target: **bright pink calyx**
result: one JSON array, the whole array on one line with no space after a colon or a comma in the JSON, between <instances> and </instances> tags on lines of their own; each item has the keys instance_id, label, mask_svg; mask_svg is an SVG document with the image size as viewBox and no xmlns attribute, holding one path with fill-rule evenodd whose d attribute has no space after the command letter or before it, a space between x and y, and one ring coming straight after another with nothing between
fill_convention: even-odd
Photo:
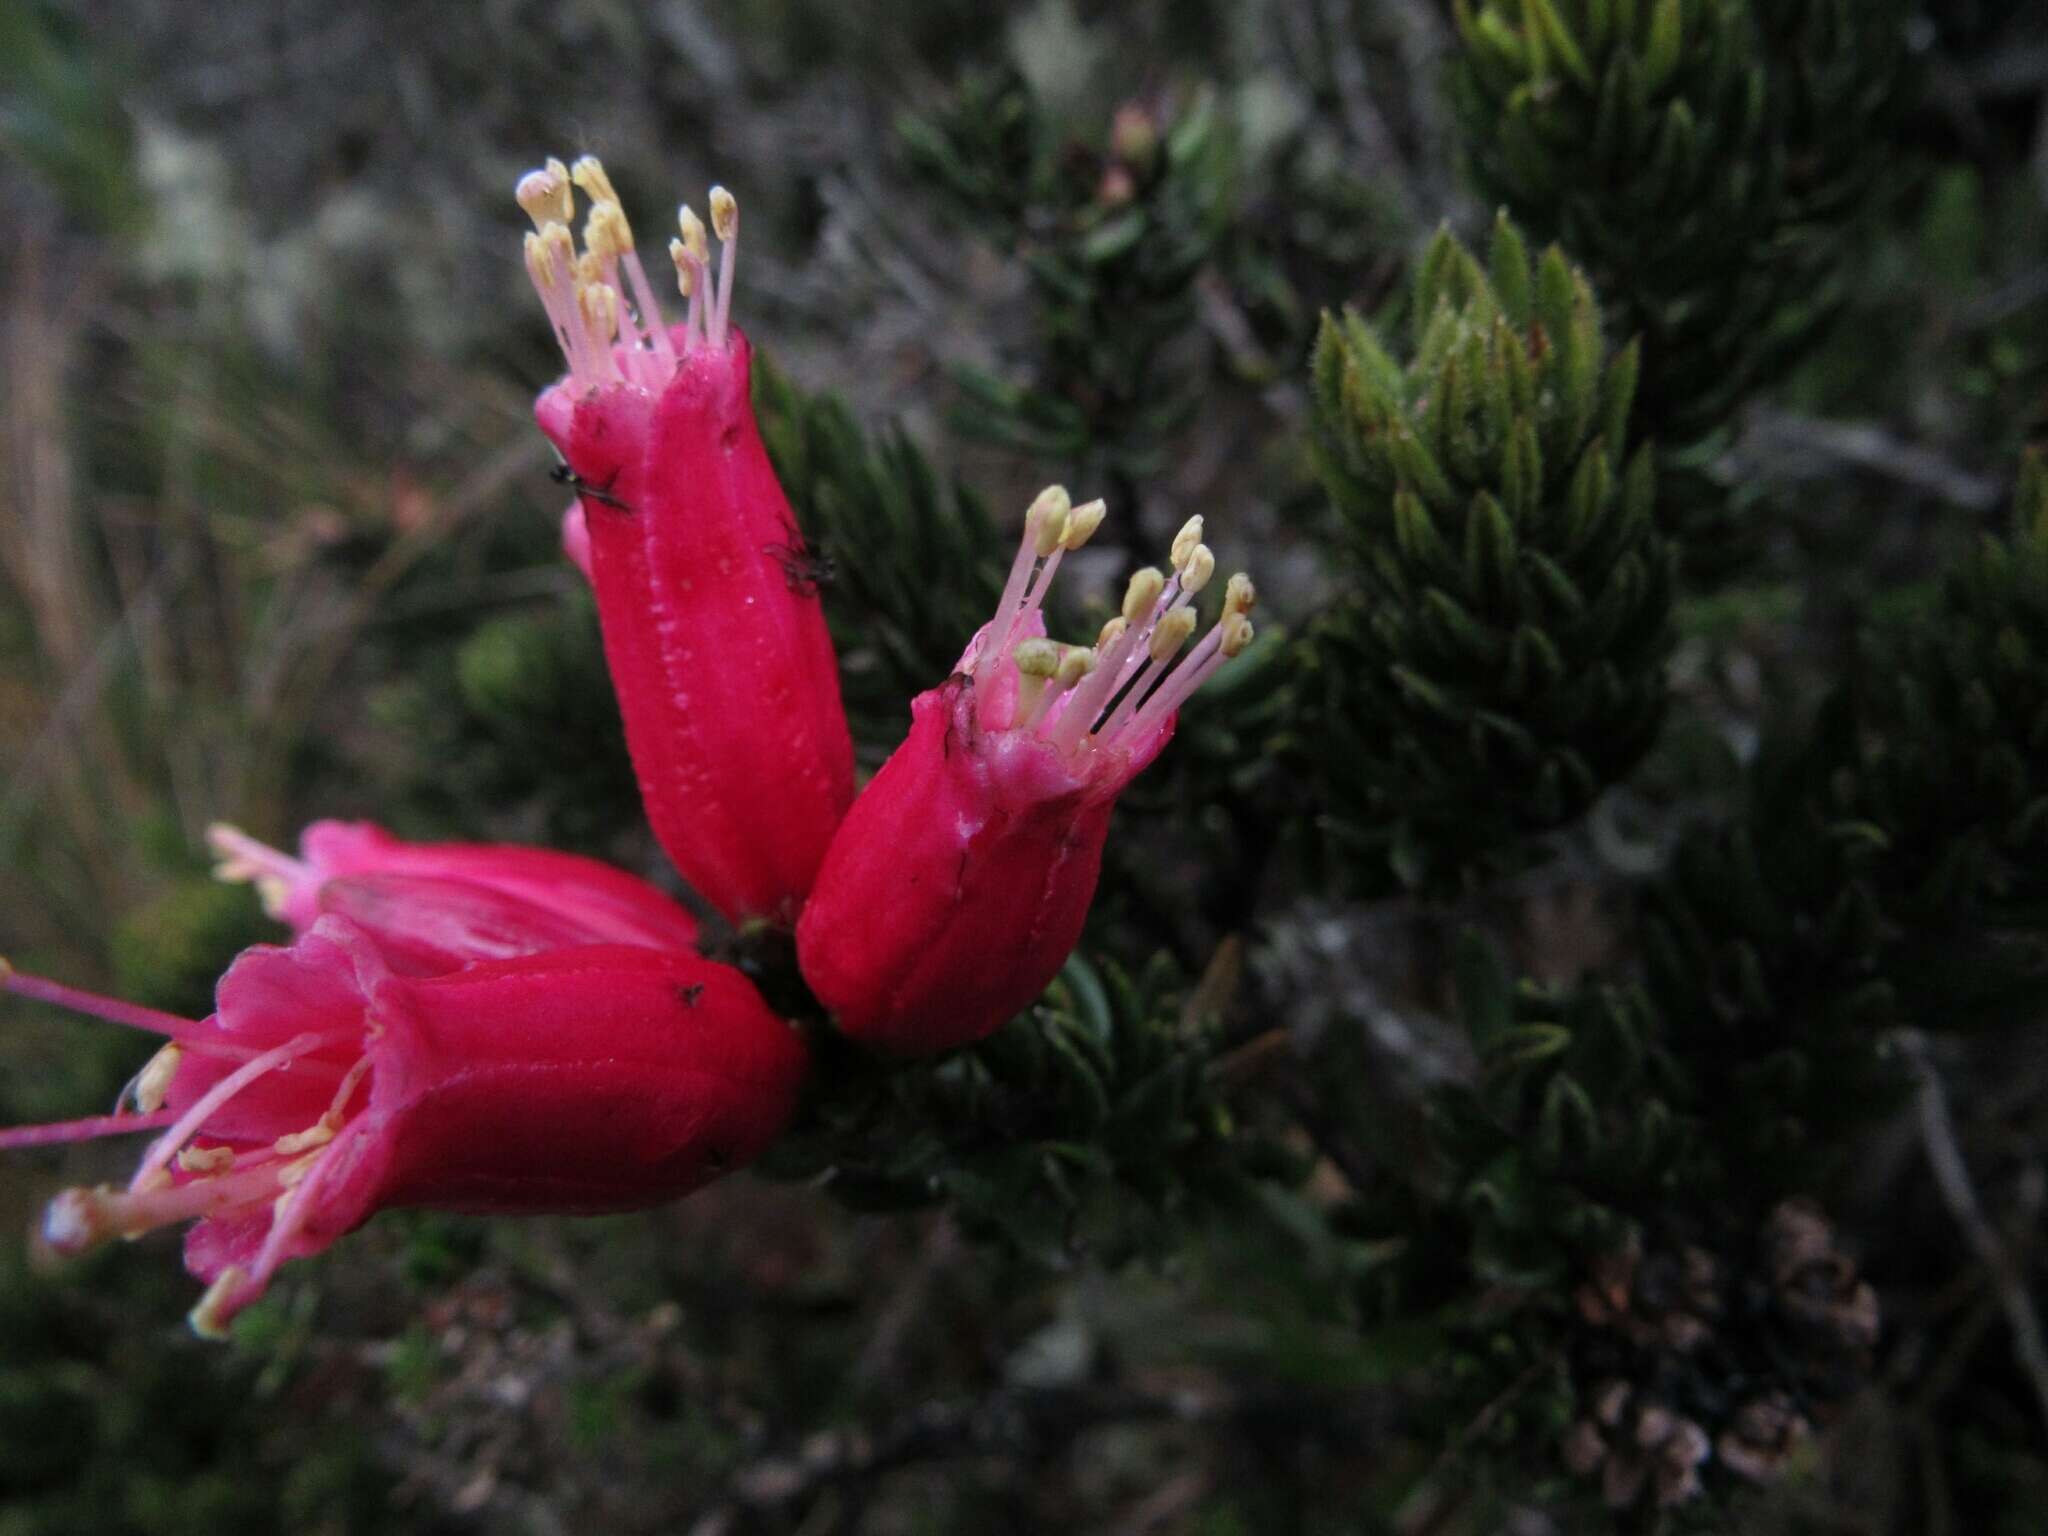
<instances>
[{"instance_id":1,"label":"bright pink calyx","mask_svg":"<svg viewBox=\"0 0 2048 1536\"><path fill-rule=\"evenodd\" d=\"M69 1189L47 1208L41 1236L58 1253L188 1220L186 1267L212 1284L193 1321L211 1332L260 1293L283 1261L317 1252L382 1208L414 1205L471 1212L603 1212L651 1206L679 1196L759 1154L793 1113L806 1058L798 1041L738 971L694 955L620 946L590 946L483 963L438 978L393 975L368 937L342 918L324 918L290 947L246 950L220 983L218 1012L203 1021L173 1021L175 1036L137 1081L138 1115L0 1135L0 1146L163 1126L126 1189ZM49 985L19 977L15 990L50 996Z\"/></svg>"},{"instance_id":2,"label":"bright pink calyx","mask_svg":"<svg viewBox=\"0 0 2048 1536\"><path fill-rule=\"evenodd\" d=\"M1114 800L1170 739L1180 704L1251 639L1252 584L1241 575L1230 579L1222 619L1176 668L1172 662L1196 628L1192 601L1213 577L1214 561L1195 518L1175 541L1172 575L1146 570L1132 580L1122 615L1105 626L1094 648L1058 645L1044 638L1043 597L1064 553L1083 544L1103 517L1100 502L1074 508L1057 486L1035 501L997 614L970 645L952 679L914 701L912 732L855 802L833 842L798 927L799 960L807 982L847 1035L898 1055L949 1049L987 1035L1038 996L1077 943L1094 891Z\"/></svg>"},{"instance_id":3,"label":"bright pink calyx","mask_svg":"<svg viewBox=\"0 0 2048 1536\"><path fill-rule=\"evenodd\" d=\"M372 823L329 821L311 823L302 834L296 858L222 824L208 829L220 878L254 881L270 914L303 933L323 914L345 915L369 934L392 967L408 974L439 974L472 962L578 945L613 943L682 950L694 947L698 924L685 908L648 883L594 859L516 844L406 843Z\"/></svg>"},{"instance_id":4,"label":"bright pink calyx","mask_svg":"<svg viewBox=\"0 0 2048 1536\"><path fill-rule=\"evenodd\" d=\"M593 159L568 170L555 161L521 181L518 197L537 225L528 239L528 267L562 345L569 373L538 400L535 415L575 477L582 515L565 523L564 542L592 579L612 678L649 821L682 875L728 918L792 921L852 794L852 750L839 692L837 668L804 541L767 456L751 407L749 345L729 320L738 230L738 206L719 188L710 200L722 251L714 272L704 225L686 210L670 253L689 306L682 326L663 323L610 182ZM580 253L570 232L574 183L593 200Z\"/></svg>"}]
</instances>

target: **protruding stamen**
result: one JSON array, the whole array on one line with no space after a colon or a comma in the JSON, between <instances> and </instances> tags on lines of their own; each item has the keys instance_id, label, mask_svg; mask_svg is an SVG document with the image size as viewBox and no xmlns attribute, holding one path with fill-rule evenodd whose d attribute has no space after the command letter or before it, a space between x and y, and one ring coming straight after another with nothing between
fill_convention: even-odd
<instances>
[{"instance_id":1,"label":"protruding stamen","mask_svg":"<svg viewBox=\"0 0 2048 1536\"><path fill-rule=\"evenodd\" d=\"M714 185L709 192L709 204L712 214L712 226L721 243L730 243L737 238L739 223L739 211L735 197L721 185Z\"/></svg>"},{"instance_id":2,"label":"protruding stamen","mask_svg":"<svg viewBox=\"0 0 2048 1536\"><path fill-rule=\"evenodd\" d=\"M12 1151L161 1129L175 1120L175 1111L161 1110L153 1114L113 1114L66 1121L0 1129L0 1151Z\"/></svg>"},{"instance_id":3,"label":"protruding stamen","mask_svg":"<svg viewBox=\"0 0 2048 1536\"><path fill-rule=\"evenodd\" d=\"M1085 545L1101 525L1106 516L1106 502L1099 498L1070 509L1060 541L1061 547L1069 551L1078 549Z\"/></svg>"},{"instance_id":4,"label":"protruding stamen","mask_svg":"<svg viewBox=\"0 0 2048 1536\"><path fill-rule=\"evenodd\" d=\"M592 155L584 155L575 162L570 173L577 187L595 202L610 202L616 204L621 202L616 191L599 159Z\"/></svg>"},{"instance_id":5,"label":"protruding stamen","mask_svg":"<svg viewBox=\"0 0 2048 1536\"><path fill-rule=\"evenodd\" d=\"M568 169L557 159L550 158L543 169L531 171L522 176L515 189L515 199L533 221L537 231L551 221L567 224L573 219L573 193Z\"/></svg>"},{"instance_id":6,"label":"protruding stamen","mask_svg":"<svg viewBox=\"0 0 2048 1536\"><path fill-rule=\"evenodd\" d=\"M237 1155L234 1148L225 1144L205 1148L188 1147L180 1151L176 1160L181 1170L199 1177L215 1176L231 1170L235 1165Z\"/></svg>"},{"instance_id":7,"label":"protruding stamen","mask_svg":"<svg viewBox=\"0 0 2048 1536\"><path fill-rule=\"evenodd\" d=\"M1192 634L1196 626L1196 615L1189 609L1178 609L1162 619L1152 635L1148 645L1148 653L1153 661L1164 663L1177 653Z\"/></svg>"},{"instance_id":8,"label":"protruding stamen","mask_svg":"<svg viewBox=\"0 0 2048 1536\"><path fill-rule=\"evenodd\" d=\"M679 207L678 222L682 241L687 251L700 264L708 264L709 246L705 225L701 219L687 203Z\"/></svg>"},{"instance_id":9,"label":"protruding stamen","mask_svg":"<svg viewBox=\"0 0 2048 1536\"><path fill-rule=\"evenodd\" d=\"M1072 505L1065 487L1053 484L1042 490L1027 509L1022 538L996 609L975 660L973 675L977 686L985 687L993 676L995 668L1007 649L1023 604L1042 540L1042 531L1050 521L1062 525Z\"/></svg>"},{"instance_id":10,"label":"protruding stamen","mask_svg":"<svg viewBox=\"0 0 2048 1536\"><path fill-rule=\"evenodd\" d=\"M603 264L610 265L632 250L634 245L630 225L620 204L608 201L593 202L585 223L583 236L586 252Z\"/></svg>"},{"instance_id":11,"label":"protruding stamen","mask_svg":"<svg viewBox=\"0 0 2048 1536\"><path fill-rule=\"evenodd\" d=\"M1248 614L1256 605L1256 590L1253 582L1247 574L1240 572L1232 575L1226 585L1223 616L1226 621L1233 614Z\"/></svg>"},{"instance_id":12,"label":"protruding stamen","mask_svg":"<svg viewBox=\"0 0 2048 1536\"><path fill-rule=\"evenodd\" d=\"M714 186L709 195L713 227L721 243L720 266L715 304L708 325L708 341L715 347L723 347L728 332L729 314L735 277L739 214L736 198L722 186Z\"/></svg>"},{"instance_id":13,"label":"protruding stamen","mask_svg":"<svg viewBox=\"0 0 2048 1536\"><path fill-rule=\"evenodd\" d=\"M1170 548L1170 563L1177 572L1183 568L1202 539L1204 526L1202 516L1198 514L1189 518L1177 534Z\"/></svg>"},{"instance_id":14,"label":"protruding stamen","mask_svg":"<svg viewBox=\"0 0 2048 1536\"><path fill-rule=\"evenodd\" d=\"M1108 652L1124 635L1128 628L1128 622L1120 615L1106 622L1099 632L1095 649L1099 654Z\"/></svg>"},{"instance_id":15,"label":"protruding stamen","mask_svg":"<svg viewBox=\"0 0 2048 1536\"><path fill-rule=\"evenodd\" d=\"M1070 647L1060 659L1057 670L1030 713L1021 723L1025 730L1036 730L1049 715L1055 703L1094 671L1097 663L1096 652L1086 647Z\"/></svg>"},{"instance_id":16,"label":"protruding stamen","mask_svg":"<svg viewBox=\"0 0 2048 1536\"><path fill-rule=\"evenodd\" d=\"M1063 547L1072 513L1071 507L1065 504L1062 497L1062 504L1038 521L1033 547L1035 555L1039 558L1047 558Z\"/></svg>"},{"instance_id":17,"label":"protruding stamen","mask_svg":"<svg viewBox=\"0 0 2048 1536\"><path fill-rule=\"evenodd\" d=\"M250 1060L212 1086L147 1152L130 1183L130 1190L138 1190L151 1175L166 1166L172 1157L212 1114L242 1090L268 1072L333 1042L333 1037L308 1032Z\"/></svg>"},{"instance_id":18,"label":"protruding stamen","mask_svg":"<svg viewBox=\"0 0 2048 1536\"><path fill-rule=\"evenodd\" d=\"M1166 576L1156 568L1145 567L1134 573L1129 581L1120 614L1127 626L1138 626L1147 621L1166 584Z\"/></svg>"},{"instance_id":19,"label":"protruding stamen","mask_svg":"<svg viewBox=\"0 0 2048 1536\"><path fill-rule=\"evenodd\" d=\"M206 840L216 859L213 876L227 883L253 883L268 916L282 920L293 888L316 881L317 873L310 864L256 840L228 823L214 823L206 829Z\"/></svg>"},{"instance_id":20,"label":"protruding stamen","mask_svg":"<svg viewBox=\"0 0 2048 1536\"><path fill-rule=\"evenodd\" d=\"M1201 592L1212 578L1216 567L1215 555L1206 544L1197 544L1180 574L1180 583L1183 596L1189 599Z\"/></svg>"},{"instance_id":21,"label":"protruding stamen","mask_svg":"<svg viewBox=\"0 0 2048 1536\"><path fill-rule=\"evenodd\" d=\"M227 1309L246 1284L246 1276L240 1267L231 1265L221 1272L188 1315L188 1322L194 1333L201 1338L218 1341L228 1337Z\"/></svg>"},{"instance_id":22,"label":"protruding stamen","mask_svg":"<svg viewBox=\"0 0 2048 1536\"><path fill-rule=\"evenodd\" d=\"M0 959L0 990L145 1032L191 1042L205 1027L203 1023L114 998L102 996L17 970ZM237 1054L236 1048L217 1048L210 1046L198 1047L223 1054Z\"/></svg>"},{"instance_id":23,"label":"protruding stamen","mask_svg":"<svg viewBox=\"0 0 2048 1536\"><path fill-rule=\"evenodd\" d=\"M1018 726L1035 717L1049 680L1057 674L1061 662L1060 648L1055 642L1040 638L1031 638L1019 642L1014 651L1014 659L1020 678L1013 720Z\"/></svg>"},{"instance_id":24,"label":"protruding stamen","mask_svg":"<svg viewBox=\"0 0 2048 1536\"><path fill-rule=\"evenodd\" d=\"M686 291L689 303L685 329L691 345L705 342L705 315L713 297L709 261L709 243L704 223L688 204L679 207L678 219L683 253L679 259L679 269L686 269L689 275Z\"/></svg>"},{"instance_id":25,"label":"protruding stamen","mask_svg":"<svg viewBox=\"0 0 2048 1536\"><path fill-rule=\"evenodd\" d=\"M161 1109L183 1057L183 1050L174 1042L165 1045L149 1061L135 1080L134 1098L138 1111L147 1114Z\"/></svg>"}]
</instances>

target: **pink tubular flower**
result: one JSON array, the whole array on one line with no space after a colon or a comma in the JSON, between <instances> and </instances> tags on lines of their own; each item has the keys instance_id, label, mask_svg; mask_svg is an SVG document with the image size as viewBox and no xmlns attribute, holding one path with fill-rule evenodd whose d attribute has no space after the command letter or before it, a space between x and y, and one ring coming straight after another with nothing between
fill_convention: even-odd
<instances>
[{"instance_id":1,"label":"pink tubular flower","mask_svg":"<svg viewBox=\"0 0 2048 1536\"><path fill-rule=\"evenodd\" d=\"M751 410L749 345L729 323L738 230L737 203L720 187L709 198L722 253L714 275L704 225L685 207L670 251L688 307L683 325L666 327L611 182L594 158L567 169L557 160L521 179L517 197L537 225L526 244L528 268L568 362L568 375L541 395L535 414L579 486L582 516L564 525L564 544L593 581L610 669L649 820L682 875L728 918L793 919L852 794L852 752L832 650L814 583L803 580L805 545L767 457ZM592 199L580 254L572 237L573 183Z\"/></svg>"},{"instance_id":2,"label":"pink tubular flower","mask_svg":"<svg viewBox=\"0 0 2048 1536\"><path fill-rule=\"evenodd\" d=\"M345 916L368 935L394 970L413 975L441 974L469 963L579 945L620 944L689 951L695 945L698 924L684 908L652 885L593 859L520 845L404 842L371 823L327 820L306 827L296 859L221 824L208 830L220 878L254 881L270 914L304 934L322 914Z\"/></svg>"},{"instance_id":3,"label":"pink tubular flower","mask_svg":"<svg viewBox=\"0 0 2048 1536\"><path fill-rule=\"evenodd\" d=\"M209 1335L260 1294L283 1261L318 1252L383 1208L410 1206L479 1213L591 1213L649 1207L685 1194L763 1151L793 1113L806 1059L799 1041L737 970L690 954L614 945L585 946L474 964L452 975L396 976L367 935L343 918L325 917L289 946L245 950L221 981L215 1014L195 1022L10 973L6 988L171 1038L133 1085L137 1112L0 1132L0 1149L158 1129L127 1188L68 1189L46 1209L42 1241L60 1254L188 1220L186 1267L211 1284L192 1321Z\"/></svg>"},{"instance_id":4,"label":"pink tubular flower","mask_svg":"<svg viewBox=\"0 0 2048 1536\"><path fill-rule=\"evenodd\" d=\"M1043 638L1042 600L1063 555L1086 541L1103 517L1100 501L1074 508L1057 486L1035 500L996 617L975 637L951 679L914 700L912 731L854 803L827 854L797 930L799 961L807 983L848 1035L896 1055L951 1049L985 1036L1039 995L1077 942L1095 888L1113 801L1171 738L1178 709L1209 676L1250 642L1253 588L1243 575L1230 578L1221 621L1174 667L1197 623L1192 601L1213 576L1215 562L1193 518L1174 543L1171 575L1149 568L1132 577L1121 615L1105 625L1094 648L1058 645Z\"/></svg>"}]
</instances>

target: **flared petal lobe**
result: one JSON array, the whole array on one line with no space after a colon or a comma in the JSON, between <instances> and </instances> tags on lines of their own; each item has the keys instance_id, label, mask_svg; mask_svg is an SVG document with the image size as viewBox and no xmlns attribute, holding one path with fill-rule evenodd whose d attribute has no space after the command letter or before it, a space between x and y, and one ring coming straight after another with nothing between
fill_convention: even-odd
<instances>
[{"instance_id":1,"label":"flared petal lobe","mask_svg":"<svg viewBox=\"0 0 2048 1536\"><path fill-rule=\"evenodd\" d=\"M387 963L406 974L437 975L477 960L497 959L575 945L617 943L686 951L695 945L698 924L685 908L647 882L593 859L515 844L407 843L369 822L320 821L307 826L296 858L221 825L209 832L223 878L255 880L271 913L303 934L322 914L347 916L376 942Z\"/></svg>"}]
</instances>

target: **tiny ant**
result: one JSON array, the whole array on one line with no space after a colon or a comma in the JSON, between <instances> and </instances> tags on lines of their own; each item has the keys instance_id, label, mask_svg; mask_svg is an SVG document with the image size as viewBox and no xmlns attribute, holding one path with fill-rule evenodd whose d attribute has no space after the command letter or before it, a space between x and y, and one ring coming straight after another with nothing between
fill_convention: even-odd
<instances>
[{"instance_id":1,"label":"tiny ant","mask_svg":"<svg viewBox=\"0 0 2048 1536\"><path fill-rule=\"evenodd\" d=\"M625 502L610 491L608 482L606 487L601 488L592 485L581 477L565 462L558 462L550 469L550 478L557 483L568 486L580 497L586 497L624 512L630 512L631 508Z\"/></svg>"},{"instance_id":2,"label":"tiny ant","mask_svg":"<svg viewBox=\"0 0 2048 1536\"><path fill-rule=\"evenodd\" d=\"M836 564L832 556L822 551L812 551L803 545L799 536L793 536L788 544L764 546L764 551L782 568L789 591L808 598L817 596L821 588L835 580Z\"/></svg>"}]
</instances>

